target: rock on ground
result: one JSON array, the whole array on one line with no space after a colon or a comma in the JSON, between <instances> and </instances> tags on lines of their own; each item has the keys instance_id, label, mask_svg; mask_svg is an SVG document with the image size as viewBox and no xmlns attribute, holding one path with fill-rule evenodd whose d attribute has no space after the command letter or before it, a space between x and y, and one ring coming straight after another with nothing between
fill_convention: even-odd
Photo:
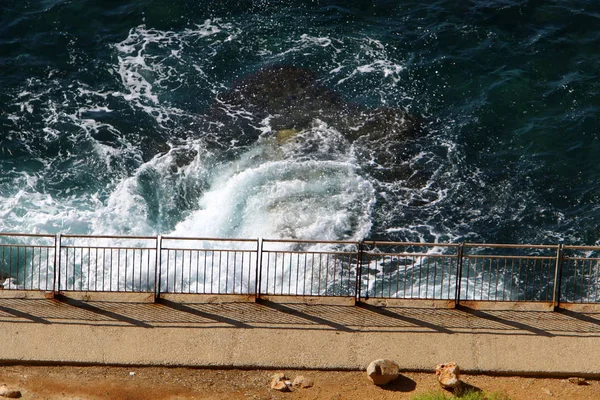
<instances>
[{"instance_id":1,"label":"rock on ground","mask_svg":"<svg viewBox=\"0 0 600 400\"><path fill-rule=\"evenodd\" d=\"M384 385L393 381L398 378L399 370L399 365L395 361L387 359L379 359L371 362L367 368L367 374L369 378L374 384L379 386Z\"/></svg>"},{"instance_id":2,"label":"rock on ground","mask_svg":"<svg viewBox=\"0 0 600 400\"><path fill-rule=\"evenodd\" d=\"M313 379L309 377L305 377L301 375L298 375L294 380L292 384L293 388L309 388L313 386L314 386L314 381Z\"/></svg>"},{"instance_id":3,"label":"rock on ground","mask_svg":"<svg viewBox=\"0 0 600 400\"><path fill-rule=\"evenodd\" d=\"M292 381L288 380L284 373L278 373L273 375L272 374L272 379L270 385L271 389L283 392L288 392L292 391Z\"/></svg>"},{"instance_id":4,"label":"rock on ground","mask_svg":"<svg viewBox=\"0 0 600 400\"><path fill-rule=\"evenodd\" d=\"M442 387L446 389L451 389L456 388L459 384L460 380L460 370L457 364L453 362L442 364L437 364L435 372L438 377L439 382Z\"/></svg>"},{"instance_id":5,"label":"rock on ground","mask_svg":"<svg viewBox=\"0 0 600 400\"><path fill-rule=\"evenodd\" d=\"M12 398L20 398L21 396L21 392L17 390L10 388L7 385L3 384L1 385L0 386L0 395L1 397Z\"/></svg>"}]
</instances>

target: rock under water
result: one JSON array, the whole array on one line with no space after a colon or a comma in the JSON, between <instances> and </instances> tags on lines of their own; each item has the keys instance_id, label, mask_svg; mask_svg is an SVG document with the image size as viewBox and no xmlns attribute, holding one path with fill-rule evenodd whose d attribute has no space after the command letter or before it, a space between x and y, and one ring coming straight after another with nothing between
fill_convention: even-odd
<instances>
[{"instance_id":1,"label":"rock under water","mask_svg":"<svg viewBox=\"0 0 600 400\"><path fill-rule=\"evenodd\" d=\"M272 135L275 144L280 145L295 139L298 133L311 128L318 120L339 132L348 144L354 144L357 160L365 172L380 181L389 182L414 176L415 172L401 162L406 159L406 142L419 135L421 128L421 119L400 108L382 107L367 107L344 100L340 94L324 85L310 69L291 66L270 66L247 75L234 82L229 89L217 96L212 107L199 117L195 129L197 136L202 138L217 162L235 159L264 135ZM146 147L144 159L172 151L175 170L191 163L196 155L184 146L178 146L175 139L173 148L165 143L153 143ZM306 145L306 152L312 148Z\"/></svg>"},{"instance_id":2,"label":"rock under water","mask_svg":"<svg viewBox=\"0 0 600 400\"><path fill-rule=\"evenodd\" d=\"M313 121L317 119L323 121L340 132L351 141L364 137L370 140L386 139L391 141L404 140L414 136L419 130L419 120L401 109L385 107L369 108L345 101L340 94L321 84L314 73L308 69L289 66L274 66L262 69L235 82L231 89L223 94L208 115L209 120L221 122L225 135L228 131L243 144L255 140L260 132L256 127L268 117L271 129L275 131L286 130L301 130L310 127Z\"/></svg>"}]
</instances>

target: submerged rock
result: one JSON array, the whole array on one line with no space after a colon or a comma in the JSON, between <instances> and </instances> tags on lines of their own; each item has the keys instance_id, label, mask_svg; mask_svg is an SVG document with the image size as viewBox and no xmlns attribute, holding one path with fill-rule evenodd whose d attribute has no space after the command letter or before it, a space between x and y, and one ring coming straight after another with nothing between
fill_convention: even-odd
<instances>
[{"instance_id":1,"label":"submerged rock","mask_svg":"<svg viewBox=\"0 0 600 400\"><path fill-rule=\"evenodd\" d=\"M289 66L274 66L259 70L242 78L220 97L218 103L208 115L208 119L221 122L225 130L233 133L242 144L256 139L260 132L255 126L268 117L271 130L282 132L298 131L310 127L314 120L318 119L335 128L352 142L360 137L366 137L371 140L386 138L390 142L396 140L405 140L415 135L419 128L419 120L401 109L385 107L379 108L368 108L347 102L336 92L321 84L314 73L308 69Z\"/></svg>"},{"instance_id":2,"label":"submerged rock","mask_svg":"<svg viewBox=\"0 0 600 400\"><path fill-rule=\"evenodd\" d=\"M300 131L296 129L283 129L278 131L277 132L276 137L276 141L278 145L280 145L293 139Z\"/></svg>"},{"instance_id":3,"label":"submerged rock","mask_svg":"<svg viewBox=\"0 0 600 400\"><path fill-rule=\"evenodd\" d=\"M421 181L409 162L415 151L414 141L409 142L420 130L419 120L402 109L385 107L366 107L346 101L336 92L325 85L309 69L286 66L273 66L244 76L217 97L212 105L183 132L174 133L167 144L158 139L139 147L145 149L143 160L153 159L137 172L131 189L146 203L131 205L147 214L150 222L161 226L168 231L175 229L176 224L198 208L198 203L215 182L222 177L249 171L248 181L257 178L256 185L237 200L240 207L248 205L249 195L266 186L263 176L276 173L269 168L269 163L283 161L320 162L313 175L301 173L306 168L300 164L278 172L284 180L291 180L294 174L307 183L305 191L296 190L297 196L283 195L264 210L276 213L291 202L310 211L312 200L323 194L313 188L318 184L332 188L331 197L345 208L363 204L365 213L356 207L350 211L347 224L343 221L330 231L338 238L351 238L376 200L364 200L377 193L369 185L373 182L403 182L404 186L426 183L427 179ZM302 235L296 225L309 226L309 217L300 221L294 217L286 220L284 228L273 228L290 238ZM339 176L347 176L353 187L339 180ZM232 224L225 229L240 231ZM345 165L350 159L352 170Z\"/></svg>"},{"instance_id":4,"label":"submerged rock","mask_svg":"<svg viewBox=\"0 0 600 400\"><path fill-rule=\"evenodd\" d=\"M232 159L237 157L249 146L255 143L262 137L272 137L275 144L281 146L299 137L299 133L310 129L317 124L323 123L340 134L348 146L354 144L357 160L365 172L381 182L404 180L410 185L422 187L425 183L406 162L411 159L415 150L407 146L407 141L418 136L421 131L421 119L400 108L382 107L368 107L346 101L340 94L322 84L310 69L287 66L272 66L244 76L218 97L214 105L203 117L198 129L202 132L211 132L205 139L206 145L218 152L223 159ZM303 146L305 152L318 151L319 142L312 146Z\"/></svg>"},{"instance_id":5,"label":"submerged rock","mask_svg":"<svg viewBox=\"0 0 600 400\"><path fill-rule=\"evenodd\" d=\"M186 138L169 138L169 143L156 139L147 143L140 143L144 161L170 153L173 157L173 170L190 165L197 156L197 152L180 150L191 139L200 139L215 162L226 162L237 158L261 138L270 139L277 147L285 145L294 140L303 141L301 133L321 123L338 132L346 143L340 143L339 147L354 145L357 159L366 173L381 181L415 180L415 172L404 162L411 158L405 142L420 133L420 119L399 108L381 107L367 107L344 100L339 93L325 86L310 69L288 66L273 66L258 70L243 77L232 84L231 88L217 96L214 103L204 115L199 115L193 125L197 136L188 132ZM319 143L303 143L300 149L308 153L320 150Z\"/></svg>"},{"instance_id":6,"label":"submerged rock","mask_svg":"<svg viewBox=\"0 0 600 400\"><path fill-rule=\"evenodd\" d=\"M369 378L374 384L379 386L387 384L397 379L399 374L399 365L395 361L387 359L379 359L371 362L367 368L367 374Z\"/></svg>"}]
</instances>

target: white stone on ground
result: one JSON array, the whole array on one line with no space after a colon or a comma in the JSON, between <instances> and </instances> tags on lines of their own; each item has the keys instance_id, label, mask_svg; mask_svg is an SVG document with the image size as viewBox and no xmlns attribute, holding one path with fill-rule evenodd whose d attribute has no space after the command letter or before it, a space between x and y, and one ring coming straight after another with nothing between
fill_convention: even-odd
<instances>
[{"instance_id":1,"label":"white stone on ground","mask_svg":"<svg viewBox=\"0 0 600 400\"><path fill-rule=\"evenodd\" d=\"M398 378L399 370L399 365L395 361L387 359L379 359L371 362L367 368L367 374L369 378L374 384L379 386L384 385L393 381Z\"/></svg>"},{"instance_id":2,"label":"white stone on ground","mask_svg":"<svg viewBox=\"0 0 600 400\"><path fill-rule=\"evenodd\" d=\"M298 375L294 380L292 384L293 388L309 388L313 386L314 386L314 381L313 379L309 377L305 377L301 375Z\"/></svg>"},{"instance_id":3,"label":"white stone on ground","mask_svg":"<svg viewBox=\"0 0 600 400\"><path fill-rule=\"evenodd\" d=\"M435 372L438 377L439 382L442 387L446 389L452 389L457 387L460 383L460 370L458 366L455 362L451 362L443 364L437 364Z\"/></svg>"},{"instance_id":4,"label":"white stone on ground","mask_svg":"<svg viewBox=\"0 0 600 400\"><path fill-rule=\"evenodd\" d=\"M272 379L270 385L271 389L283 392L288 392L293 390L292 387L292 381L288 380L284 373L279 373L272 375Z\"/></svg>"},{"instance_id":5,"label":"white stone on ground","mask_svg":"<svg viewBox=\"0 0 600 400\"><path fill-rule=\"evenodd\" d=\"M0 386L0 395L1 397L12 398L20 398L21 396L21 392L15 389L9 388L7 385L3 384L1 385Z\"/></svg>"}]
</instances>

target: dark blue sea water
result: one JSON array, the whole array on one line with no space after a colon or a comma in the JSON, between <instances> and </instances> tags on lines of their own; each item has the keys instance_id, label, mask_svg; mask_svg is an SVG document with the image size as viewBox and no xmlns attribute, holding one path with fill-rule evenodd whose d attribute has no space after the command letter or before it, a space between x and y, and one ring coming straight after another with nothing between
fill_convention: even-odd
<instances>
[{"instance_id":1,"label":"dark blue sea water","mask_svg":"<svg viewBox=\"0 0 600 400\"><path fill-rule=\"evenodd\" d=\"M600 243L600 3L591 1L293 1L118 1L0 0L0 231L9 232L209 235L213 236L324 239L363 239L594 244ZM268 103L285 101L292 105L277 113L249 104L251 98ZM420 126L412 135L397 134L403 112ZM327 100L306 101L305 77ZM332 116L355 109L353 124L338 124ZM279 68L285 76L280 81L260 73ZM393 117L377 121L380 111Z\"/></svg>"}]
</instances>

